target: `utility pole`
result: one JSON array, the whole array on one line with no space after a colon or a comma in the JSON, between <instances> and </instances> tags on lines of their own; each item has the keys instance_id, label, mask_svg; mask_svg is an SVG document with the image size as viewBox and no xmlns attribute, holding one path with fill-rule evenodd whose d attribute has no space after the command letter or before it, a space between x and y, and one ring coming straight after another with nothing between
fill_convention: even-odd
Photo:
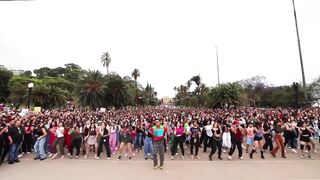
<instances>
[{"instance_id":1,"label":"utility pole","mask_svg":"<svg viewBox=\"0 0 320 180\"><path fill-rule=\"evenodd\" d=\"M298 26L296 12L294 0L292 0L294 12L295 24L296 28L297 38L299 53L301 67L302 77L303 86L304 98L306 103L308 102L307 91L305 77L303 62L301 49L299 33L298 28Z\"/></svg>"},{"instance_id":2,"label":"utility pole","mask_svg":"<svg viewBox=\"0 0 320 180\"><path fill-rule=\"evenodd\" d=\"M218 48L219 47L215 46L216 50L216 58L217 68L218 82L219 87L220 85L220 78L219 67L219 63L218 52Z\"/></svg>"}]
</instances>

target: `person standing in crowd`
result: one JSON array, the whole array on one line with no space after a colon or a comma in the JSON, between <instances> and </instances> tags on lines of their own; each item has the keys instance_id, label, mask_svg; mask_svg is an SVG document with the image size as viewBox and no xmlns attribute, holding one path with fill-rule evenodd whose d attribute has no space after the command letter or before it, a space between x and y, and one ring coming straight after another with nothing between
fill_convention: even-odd
<instances>
[{"instance_id":1,"label":"person standing in crowd","mask_svg":"<svg viewBox=\"0 0 320 180\"><path fill-rule=\"evenodd\" d=\"M133 159L132 158L133 153L132 152L132 143L133 141L131 135L131 129L129 127L128 123L126 122L123 127L120 131L120 139L121 143L120 144L118 160L121 160L123 151L126 152L124 151L128 150L129 156L129 160Z\"/></svg>"},{"instance_id":2,"label":"person standing in crowd","mask_svg":"<svg viewBox=\"0 0 320 180\"><path fill-rule=\"evenodd\" d=\"M295 130L296 128L295 124L291 122L291 118L287 119L284 125L285 129L284 134L285 139L284 146L285 148L290 142L290 146L291 150L293 153L297 153L296 148L294 142L295 142L296 134Z\"/></svg>"},{"instance_id":3,"label":"person standing in crowd","mask_svg":"<svg viewBox=\"0 0 320 180\"><path fill-rule=\"evenodd\" d=\"M25 124L24 128L25 132L24 136L24 140L22 144L22 153L25 154L30 154L32 150L33 139L32 135L33 131L33 127L32 127L30 122L29 121Z\"/></svg>"},{"instance_id":4,"label":"person standing in crowd","mask_svg":"<svg viewBox=\"0 0 320 180\"><path fill-rule=\"evenodd\" d=\"M90 123L90 121L87 121L84 133L85 138L83 139L87 142L85 143L86 147L86 152L85 159L87 159L90 151L90 147L93 147L93 151L96 152L97 148L97 131L96 127L94 123Z\"/></svg>"},{"instance_id":5,"label":"person standing in crowd","mask_svg":"<svg viewBox=\"0 0 320 180\"><path fill-rule=\"evenodd\" d=\"M228 159L231 160L232 160L232 156L236 148L237 148L238 152L238 155L239 159L243 160L243 153L242 146L243 136L245 133L245 129L240 125L239 121L235 120L233 123L233 124L230 129L231 139L231 146L230 150L228 154Z\"/></svg>"},{"instance_id":6,"label":"person standing in crowd","mask_svg":"<svg viewBox=\"0 0 320 180\"><path fill-rule=\"evenodd\" d=\"M263 127L263 131L265 142L263 146L264 151L266 151L268 148L269 146L269 150L271 153L273 149L272 134L271 130L271 125L270 121L266 120L265 120L262 126Z\"/></svg>"},{"instance_id":7,"label":"person standing in crowd","mask_svg":"<svg viewBox=\"0 0 320 180\"><path fill-rule=\"evenodd\" d=\"M8 127L3 121L3 124L1 124L0 129L0 165L2 164L6 156L9 151L10 146L8 136Z\"/></svg>"},{"instance_id":8,"label":"person standing in crowd","mask_svg":"<svg viewBox=\"0 0 320 180\"><path fill-rule=\"evenodd\" d=\"M204 148L203 152L206 153L207 149L207 147L211 146L212 142L212 135L213 137L212 129L212 125L210 121L207 121L207 125L204 127L205 131L204 138Z\"/></svg>"},{"instance_id":9,"label":"person standing in crowd","mask_svg":"<svg viewBox=\"0 0 320 180\"><path fill-rule=\"evenodd\" d=\"M116 127L113 121L111 124L110 130L110 134L109 141L111 152L114 155L116 152L117 148L116 146L117 142Z\"/></svg>"},{"instance_id":10,"label":"person standing in crowd","mask_svg":"<svg viewBox=\"0 0 320 180\"><path fill-rule=\"evenodd\" d=\"M183 145L184 141L185 128L184 128L183 124L182 124L178 121L175 126L174 133L174 140L172 149L171 153L172 157L171 155L171 160L175 159L174 158L174 153L178 151L177 150L178 144L181 151L182 155L181 159L183 160L184 158L184 149Z\"/></svg>"},{"instance_id":11,"label":"person standing in crowd","mask_svg":"<svg viewBox=\"0 0 320 180\"><path fill-rule=\"evenodd\" d=\"M282 134L284 131L284 127L285 129L284 125L283 125L281 120L278 120L275 125L274 127L275 135L274 140L276 144L276 146L271 153L272 156L275 157L276 157L276 154L279 149L280 147L281 149L281 154L282 158L286 158L285 152L283 139Z\"/></svg>"},{"instance_id":12,"label":"person standing in crowd","mask_svg":"<svg viewBox=\"0 0 320 180\"><path fill-rule=\"evenodd\" d=\"M135 142L136 153L140 153L142 152L143 142L143 134L142 125L138 120L137 125L135 129L136 133Z\"/></svg>"},{"instance_id":13,"label":"person standing in crowd","mask_svg":"<svg viewBox=\"0 0 320 180\"><path fill-rule=\"evenodd\" d=\"M193 125L190 129L190 149L191 157L193 160L194 156L198 159L200 159L200 157L198 155L200 143L201 130L200 129L197 121L194 121ZM194 147L195 149L195 154L194 151Z\"/></svg>"},{"instance_id":14,"label":"person standing in crowd","mask_svg":"<svg viewBox=\"0 0 320 180\"><path fill-rule=\"evenodd\" d=\"M74 148L76 149L76 154L75 158L77 159L79 158L81 143L82 145L82 136L81 138L80 130L77 124L78 123L74 123L72 128L68 130L70 131L68 132L71 137L71 149L69 158L71 158L72 160Z\"/></svg>"},{"instance_id":15,"label":"person standing in crowd","mask_svg":"<svg viewBox=\"0 0 320 180\"><path fill-rule=\"evenodd\" d=\"M99 136L100 136L98 148L97 155L96 159L100 159L100 155L103 149L103 146L105 146L107 157L108 161L110 159L111 155L109 142L109 138L110 134L108 129L107 128L105 123L103 121L99 130Z\"/></svg>"},{"instance_id":16,"label":"person standing in crowd","mask_svg":"<svg viewBox=\"0 0 320 180\"><path fill-rule=\"evenodd\" d=\"M153 157L153 165L154 169L156 169L158 168L158 154L160 157L160 167L159 167L162 171L164 163L164 137L167 132L167 127L165 127L161 125L159 120L157 119L155 122L155 126L152 127L150 133L152 135L153 143L153 150L154 148Z\"/></svg>"},{"instance_id":17,"label":"person standing in crowd","mask_svg":"<svg viewBox=\"0 0 320 180\"><path fill-rule=\"evenodd\" d=\"M36 133L37 140L34 146L35 154L36 152L36 157L33 159L36 160L40 159L40 161L44 160L48 157L47 156L45 152L45 145L47 133L47 131L45 127L43 122L42 122L38 125Z\"/></svg>"},{"instance_id":18,"label":"person standing in crowd","mask_svg":"<svg viewBox=\"0 0 320 180\"><path fill-rule=\"evenodd\" d=\"M53 156L54 155L53 153L55 148L57 148L53 146L53 145L57 138L57 134L56 131L58 127L56 123L57 122L52 122L51 126L49 130L49 136L50 136L49 140L49 144L50 154L48 156L49 158Z\"/></svg>"},{"instance_id":19,"label":"person standing in crowd","mask_svg":"<svg viewBox=\"0 0 320 180\"><path fill-rule=\"evenodd\" d=\"M52 156L52 160L56 158L58 156L57 145L59 145L59 151L61 155L61 159L64 159L64 147L65 143L64 132L64 127L62 122L59 122L58 126L55 133L56 133L57 138L56 139L54 143L53 144L53 153L54 155Z\"/></svg>"},{"instance_id":20,"label":"person standing in crowd","mask_svg":"<svg viewBox=\"0 0 320 180\"><path fill-rule=\"evenodd\" d=\"M253 122L251 121L249 121L248 126L246 129L247 140L246 147L246 153L249 153L249 148L251 145L253 149L254 141L254 131Z\"/></svg>"},{"instance_id":21,"label":"person standing in crowd","mask_svg":"<svg viewBox=\"0 0 320 180\"><path fill-rule=\"evenodd\" d=\"M306 123L304 120L301 125L302 126L298 128L299 133L300 137L299 140L300 138L300 144L301 156L302 160L305 156L305 154L304 149L306 145L306 149L307 149L306 151L308 155L308 156L310 159L312 158L310 154L311 148L311 141L310 136L312 132L306 125Z\"/></svg>"},{"instance_id":22,"label":"person standing in crowd","mask_svg":"<svg viewBox=\"0 0 320 180\"><path fill-rule=\"evenodd\" d=\"M19 158L18 160L19 150L24 137L24 129L21 125L21 121L19 120L13 120L12 119L11 124L13 124L9 129L8 133L9 143L10 141L9 158L9 164L12 164L20 162Z\"/></svg>"},{"instance_id":23,"label":"person standing in crowd","mask_svg":"<svg viewBox=\"0 0 320 180\"><path fill-rule=\"evenodd\" d=\"M153 158L153 152L152 137L153 137L151 133L152 126L151 125L147 125L149 126L145 127L146 131L146 136L144 140L144 157L146 161L148 158L148 156L152 156Z\"/></svg>"},{"instance_id":24,"label":"person standing in crowd","mask_svg":"<svg viewBox=\"0 0 320 180\"><path fill-rule=\"evenodd\" d=\"M260 124L259 123L255 125L257 126L255 127L254 128L254 146L250 154L249 155L251 160L253 158L253 154L255 153L257 148L261 149L260 150L261 156L262 159L266 159L264 158L263 145L262 147L263 138L263 129L262 129Z\"/></svg>"},{"instance_id":25,"label":"person standing in crowd","mask_svg":"<svg viewBox=\"0 0 320 180\"><path fill-rule=\"evenodd\" d=\"M209 156L209 160L212 161L212 157L215 153L218 148L218 157L221 161L222 159L221 155L222 153L222 133L223 133L220 125L220 121L219 123L218 121L214 123L212 130L213 134L212 139L213 137L211 152Z\"/></svg>"}]
</instances>

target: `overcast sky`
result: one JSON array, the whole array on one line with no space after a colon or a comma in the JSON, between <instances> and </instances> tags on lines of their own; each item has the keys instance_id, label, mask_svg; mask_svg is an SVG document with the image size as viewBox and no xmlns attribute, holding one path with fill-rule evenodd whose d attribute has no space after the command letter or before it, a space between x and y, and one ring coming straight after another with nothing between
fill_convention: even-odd
<instances>
[{"instance_id":1,"label":"overcast sky","mask_svg":"<svg viewBox=\"0 0 320 180\"><path fill-rule=\"evenodd\" d=\"M105 74L107 70L101 66L100 59L103 51L109 51L112 61L109 71L116 71L122 76L130 75L134 68L138 68L142 76L137 80L144 85L148 82L154 86L160 97L167 95L174 96L173 87L184 83L194 75L200 74L205 84L212 86L217 85L216 57L215 46L218 46L220 66L220 76L221 82L235 81L258 75L266 76L270 83L275 85L290 84L295 81L301 82L301 73L292 5L292 0L210 0L206 1L172 0L155 1L151 0L110 0L106 1L56 0L40 0L24 2L0 2L0 63L10 68L29 70L47 66L51 68L61 66L70 62L78 64L83 68L92 70L99 69ZM296 0L296 5L307 84L320 75L320 0Z\"/></svg>"}]
</instances>

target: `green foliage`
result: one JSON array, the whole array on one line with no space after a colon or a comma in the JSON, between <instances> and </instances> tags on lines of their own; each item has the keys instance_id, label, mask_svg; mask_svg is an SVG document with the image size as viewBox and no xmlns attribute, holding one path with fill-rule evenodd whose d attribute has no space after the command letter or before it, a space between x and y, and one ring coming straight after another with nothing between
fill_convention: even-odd
<instances>
[{"instance_id":1,"label":"green foliage","mask_svg":"<svg viewBox=\"0 0 320 180\"><path fill-rule=\"evenodd\" d=\"M8 97L10 93L8 84L10 79L13 75L13 73L5 68L0 68L0 102L5 102Z\"/></svg>"}]
</instances>

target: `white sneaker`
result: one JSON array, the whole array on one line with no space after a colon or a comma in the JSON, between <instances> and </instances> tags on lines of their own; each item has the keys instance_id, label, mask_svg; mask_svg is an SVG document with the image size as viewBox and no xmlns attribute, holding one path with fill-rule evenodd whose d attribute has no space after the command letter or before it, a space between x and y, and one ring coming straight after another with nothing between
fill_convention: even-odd
<instances>
[{"instance_id":1,"label":"white sneaker","mask_svg":"<svg viewBox=\"0 0 320 180\"><path fill-rule=\"evenodd\" d=\"M171 160L174 160L174 158L175 157L171 156Z\"/></svg>"},{"instance_id":2,"label":"white sneaker","mask_svg":"<svg viewBox=\"0 0 320 180\"><path fill-rule=\"evenodd\" d=\"M101 158L97 156L97 157L94 158L97 160L99 160Z\"/></svg>"},{"instance_id":3,"label":"white sneaker","mask_svg":"<svg viewBox=\"0 0 320 180\"><path fill-rule=\"evenodd\" d=\"M184 160L184 156L182 156L181 159Z\"/></svg>"},{"instance_id":4,"label":"white sneaker","mask_svg":"<svg viewBox=\"0 0 320 180\"><path fill-rule=\"evenodd\" d=\"M230 156L227 157L229 158L227 159L232 160L232 157Z\"/></svg>"},{"instance_id":5,"label":"white sneaker","mask_svg":"<svg viewBox=\"0 0 320 180\"><path fill-rule=\"evenodd\" d=\"M150 156L150 153L147 153L148 156Z\"/></svg>"},{"instance_id":6,"label":"white sneaker","mask_svg":"<svg viewBox=\"0 0 320 180\"><path fill-rule=\"evenodd\" d=\"M126 157L129 155L126 153L125 156Z\"/></svg>"},{"instance_id":7,"label":"white sneaker","mask_svg":"<svg viewBox=\"0 0 320 180\"><path fill-rule=\"evenodd\" d=\"M30 154L32 152L27 152L27 154Z\"/></svg>"},{"instance_id":8,"label":"white sneaker","mask_svg":"<svg viewBox=\"0 0 320 180\"><path fill-rule=\"evenodd\" d=\"M85 155L84 159L87 159L88 157L88 155Z\"/></svg>"},{"instance_id":9,"label":"white sneaker","mask_svg":"<svg viewBox=\"0 0 320 180\"><path fill-rule=\"evenodd\" d=\"M17 156L19 157L17 158L21 158L23 155L23 154L21 154Z\"/></svg>"},{"instance_id":10,"label":"white sneaker","mask_svg":"<svg viewBox=\"0 0 320 180\"><path fill-rule=\"evenodd\" d=\"M200 160L201 158L198 156L195 157Z\"/></svg>"},{"instance_id":11,"label":"white sneaker","mask_svg":"<svg viewBox=\"0 0 320 180\"><path fill-rule=\"evenodd\" d=\"M298 153L295 149L291 149L292 152L296 154Z\"/></svg>"},{"instance_id":12,"label":"white sneaker","mask_svg":"<svg viewBox=\"0 0 320 180\"><path fill-rule=\"evenodd\" d=\"M243 160L245 158L241 157L239 159Z\"/></svg>"},{"instance_id":13,"label":"white sneaker","mask_svg":"<svg viewBox=\"0 0 320 180\"><path fill-rule=\"evenodd\" d=\"M301 159L304 159L306 157L304 156L300 156Z\"/></svg>"},{"instance_id":14,"label":"white sneaker","mask_svg":"<svg viewBox=\"0 0 320 180\"><path fill-rule=\"evenodd\" d=\"M108 157L107 160L110 160L110 157Z\"/></svg>"},{"instance_id":15,"label":"white sneaker","mask_svg":"<svg viewBox=\"0 0 320 180\"><path fill-rule=\"evenodd\" d=\"M178 153L176 153L176 156L178 156Z\"/></svg>"},{"instance_id":16,"label":"white sneaker","mask_svg":"<svg viewBox=\"0 0 320 180\"><path fill-rule=\"evenodd\" d=\"M223 153L226 153L226 150L223 150Z\"/></svg>"},{"instance_id":17,"label":"white sneaker","mask_svg":"<svg viewBox=\"0 0 320 180\"><path fill-rule=\"evenodd\" d=\"M316 150L312 151L317 154L318 152Z\"/></svg>"},{"instance_id":18,"label":"white sneaker","mask_svg":"<svg viewBox=\"0 0 320 180\"><path fill-rule=\"evenodd\" d=\"M53 156L52 152L51 154L49 154L48 158L49 156L49 158Z\"/></svg>"},{"instance_id":19,"label":"white sneaker","mask_svg":"<svg viewBox=\"0 0 320 180\"><path fill-rule=\"evenodd\" d=\"M192 155L191 154L191 158L194 159L194 156Z\"/></svg>"},{"instance_id":20,"label":"white sneaker","mask_svg":"<svg viewBox=\"0 0 320 180\"><path fill-rule=\"evenodd\" d=\"M132 153L132 156L135 157L136 156L135 153Z\"/></svg>"},{"instance_id":21,"label":"white sneaker","mask_svg":"<svg viewBox=\"0 0 320 180\"><path fill-rule=\"evenodd\" d=\"M75 156L76 159L80 158L78 157L80 156Z\"/></svg>"}]
</instances>

